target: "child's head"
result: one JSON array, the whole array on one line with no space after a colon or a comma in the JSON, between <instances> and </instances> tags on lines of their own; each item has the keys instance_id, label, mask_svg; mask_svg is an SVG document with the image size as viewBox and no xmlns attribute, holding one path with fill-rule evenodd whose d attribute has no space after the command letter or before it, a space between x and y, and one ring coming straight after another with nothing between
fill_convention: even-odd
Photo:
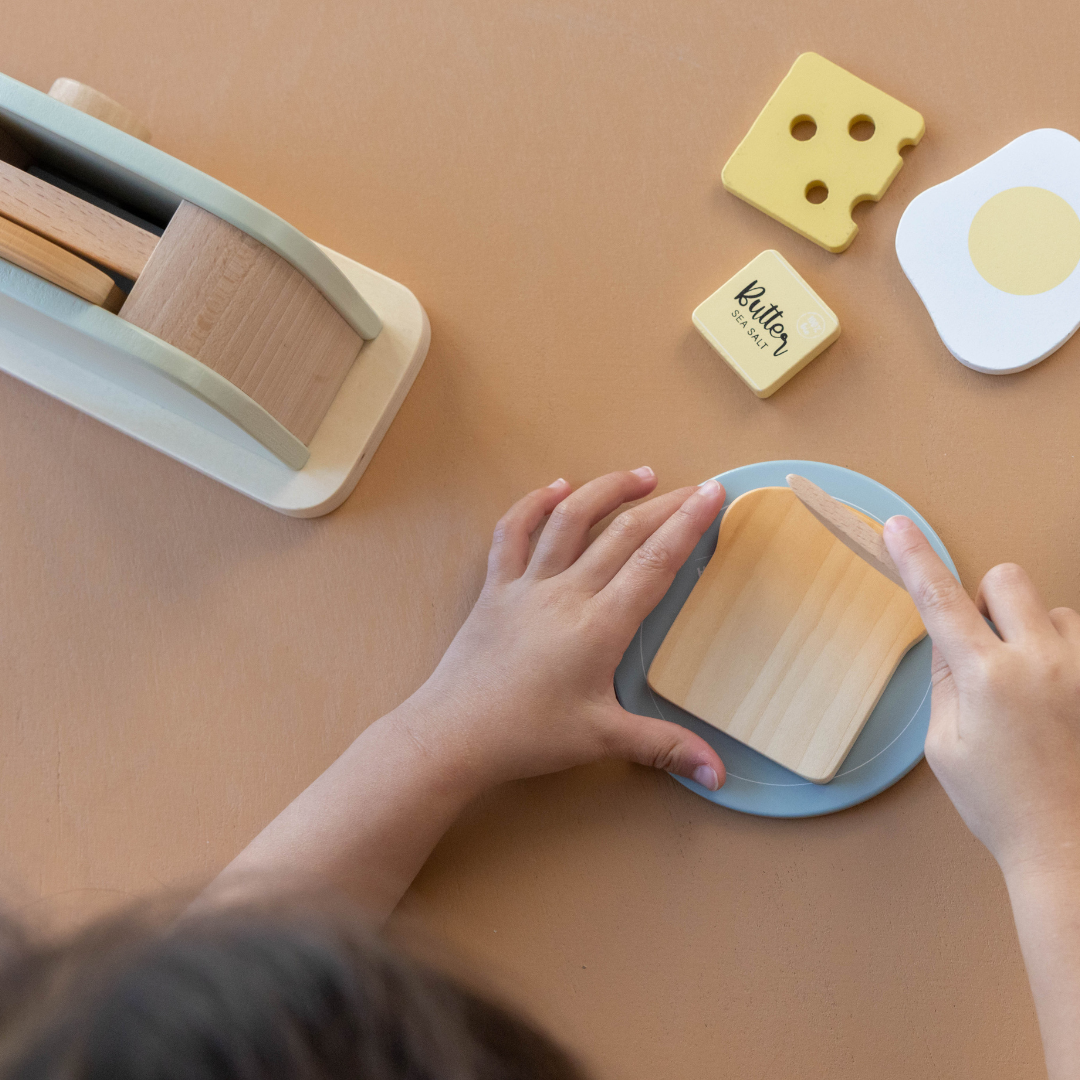
<instances>
[{"instance_id":1,"label":"child's head","mask_svg":"<svg viewBox=\"0 0 1080 1080\"><path fill-rule=\"evenodd\" d=\"M0 1076L29 1080L357 1080L580 1080L582 1074L562 1051L526 1023L444 977L398 955L352 919L304 908L299 914L248 908L184 919L163 931L128 918L94 927L59 945L33 946L15 932L7 934L0 956Z\"/></svg>"}]
</instances>

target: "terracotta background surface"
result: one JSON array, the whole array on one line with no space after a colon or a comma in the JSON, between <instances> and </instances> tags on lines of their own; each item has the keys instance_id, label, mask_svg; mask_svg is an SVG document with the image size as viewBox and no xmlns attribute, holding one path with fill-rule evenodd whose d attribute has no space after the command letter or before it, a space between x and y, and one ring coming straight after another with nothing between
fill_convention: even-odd
<instances>
[{"instance_id":1,"label":"terracotta background surface","mask_svg":"<svg viewBox=\"0 0 1080 1080\"><path fill-rule=\"evenodd\" d=\"M1077 605L1079 337L1029 373L995 378L968 371L948 356L892 252L896 224L909 199L1036 126L1080 132L1080 37L1072 5L906 0L721 3L698 0L442 0L250 3L41 0L3 7L0 70L43 90L61 73L84 80L143 112L159 146L251 195L315 238L410 285L429 312L434 336L426 365L356 493L329 518L285 519L0 375L0 878L9 903L74 919L159 888L206 880L363 728L424 680L477 595L489 530L504 506L533 485L650 463L667 489L758 459L805 456L873 475L919 507L947 543L969 587L996 561L1021 560L1052 603ZM608 765L515 785L486 797L445 837L401 911L451 945L581 1054L599 1077L1034 1077L1042 1074L1037 1030L1000 876L923 764L886 794L852 811L801 823L754 819L716 808L645 768ZM797 54L813 48L923 112L928 130L882 202L856 211L862 231L846 254L831 256L721 190L719 169ZM777 246L840 315L842 339L768 402L755 399L691 329L690 310L755 253Z\"/></svg>"}]
</instances>

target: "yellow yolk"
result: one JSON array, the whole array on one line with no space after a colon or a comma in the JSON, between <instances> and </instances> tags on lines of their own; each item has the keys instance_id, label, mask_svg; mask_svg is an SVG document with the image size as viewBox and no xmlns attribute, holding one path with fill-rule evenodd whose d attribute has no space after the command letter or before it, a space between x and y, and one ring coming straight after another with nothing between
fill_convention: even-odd
<instances>
[{"instance_id":1,"label":"yellow yolk","mask_svg":"<svg viewBox=\"0 0 1080 1080\"><path fill-rule=\"evenodd\" d=\"M1080 261L1080 219L1069 203L1058 195L1044 188L1024 186L1007 189L987 200L977 212L970 227L968 238L969 253L976 270L991 286L1011 294L1026 296L1046 292L1066 280Z\"/></svg>"}]
</instances>

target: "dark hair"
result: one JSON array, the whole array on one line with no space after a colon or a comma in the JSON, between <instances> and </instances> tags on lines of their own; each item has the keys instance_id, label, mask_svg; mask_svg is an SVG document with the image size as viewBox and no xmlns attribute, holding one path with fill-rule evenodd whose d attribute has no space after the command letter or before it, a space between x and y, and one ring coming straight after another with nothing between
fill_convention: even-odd
<instances>
[{"instance_id":1,"label":"dark hair","mask_svg":"<svg viewBox=\"0 0 1080 1080\"><path fill-rule=\"evenodd\" d=\"M131 914L99 924L59 943L37 943L9 926L0 941L0 1075L6 1080L372 1080L582 1080L583 1075L565 1053L529 1024L451 979L398 953L354 918L335 910L246 907L184 918L163 929L157 919Z\"/></svg>"}]
</instances>

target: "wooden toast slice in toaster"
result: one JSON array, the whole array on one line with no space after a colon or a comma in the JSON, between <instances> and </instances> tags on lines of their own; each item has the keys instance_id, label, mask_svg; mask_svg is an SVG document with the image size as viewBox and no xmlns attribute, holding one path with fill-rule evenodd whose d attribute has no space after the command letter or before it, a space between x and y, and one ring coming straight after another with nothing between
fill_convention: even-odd
<instances>
[{"instance_id":1,"label":"wooden toast slice in toaster","mask_svg":"<svg viewBox=\"0 0 1080 1080\"><path fill-rule=\"evenodd\" d=\"M5 260L92 303L116 313L124 302L124 294L109 276L89 263L38 235L0 216L0 258Z\"/></svg>"},{"instance_id":2,"label":"wooden toast slice in toaster","mask_svg":"<svg viewBox=\"0 0 1080 1080\"><path fill-rule=\"evenodd\" d=\"M133 281L139 277L159 240L155 234L25 171L0 160L0 214L79 256L115 272Z\"/></svg>"}]
</instances>

